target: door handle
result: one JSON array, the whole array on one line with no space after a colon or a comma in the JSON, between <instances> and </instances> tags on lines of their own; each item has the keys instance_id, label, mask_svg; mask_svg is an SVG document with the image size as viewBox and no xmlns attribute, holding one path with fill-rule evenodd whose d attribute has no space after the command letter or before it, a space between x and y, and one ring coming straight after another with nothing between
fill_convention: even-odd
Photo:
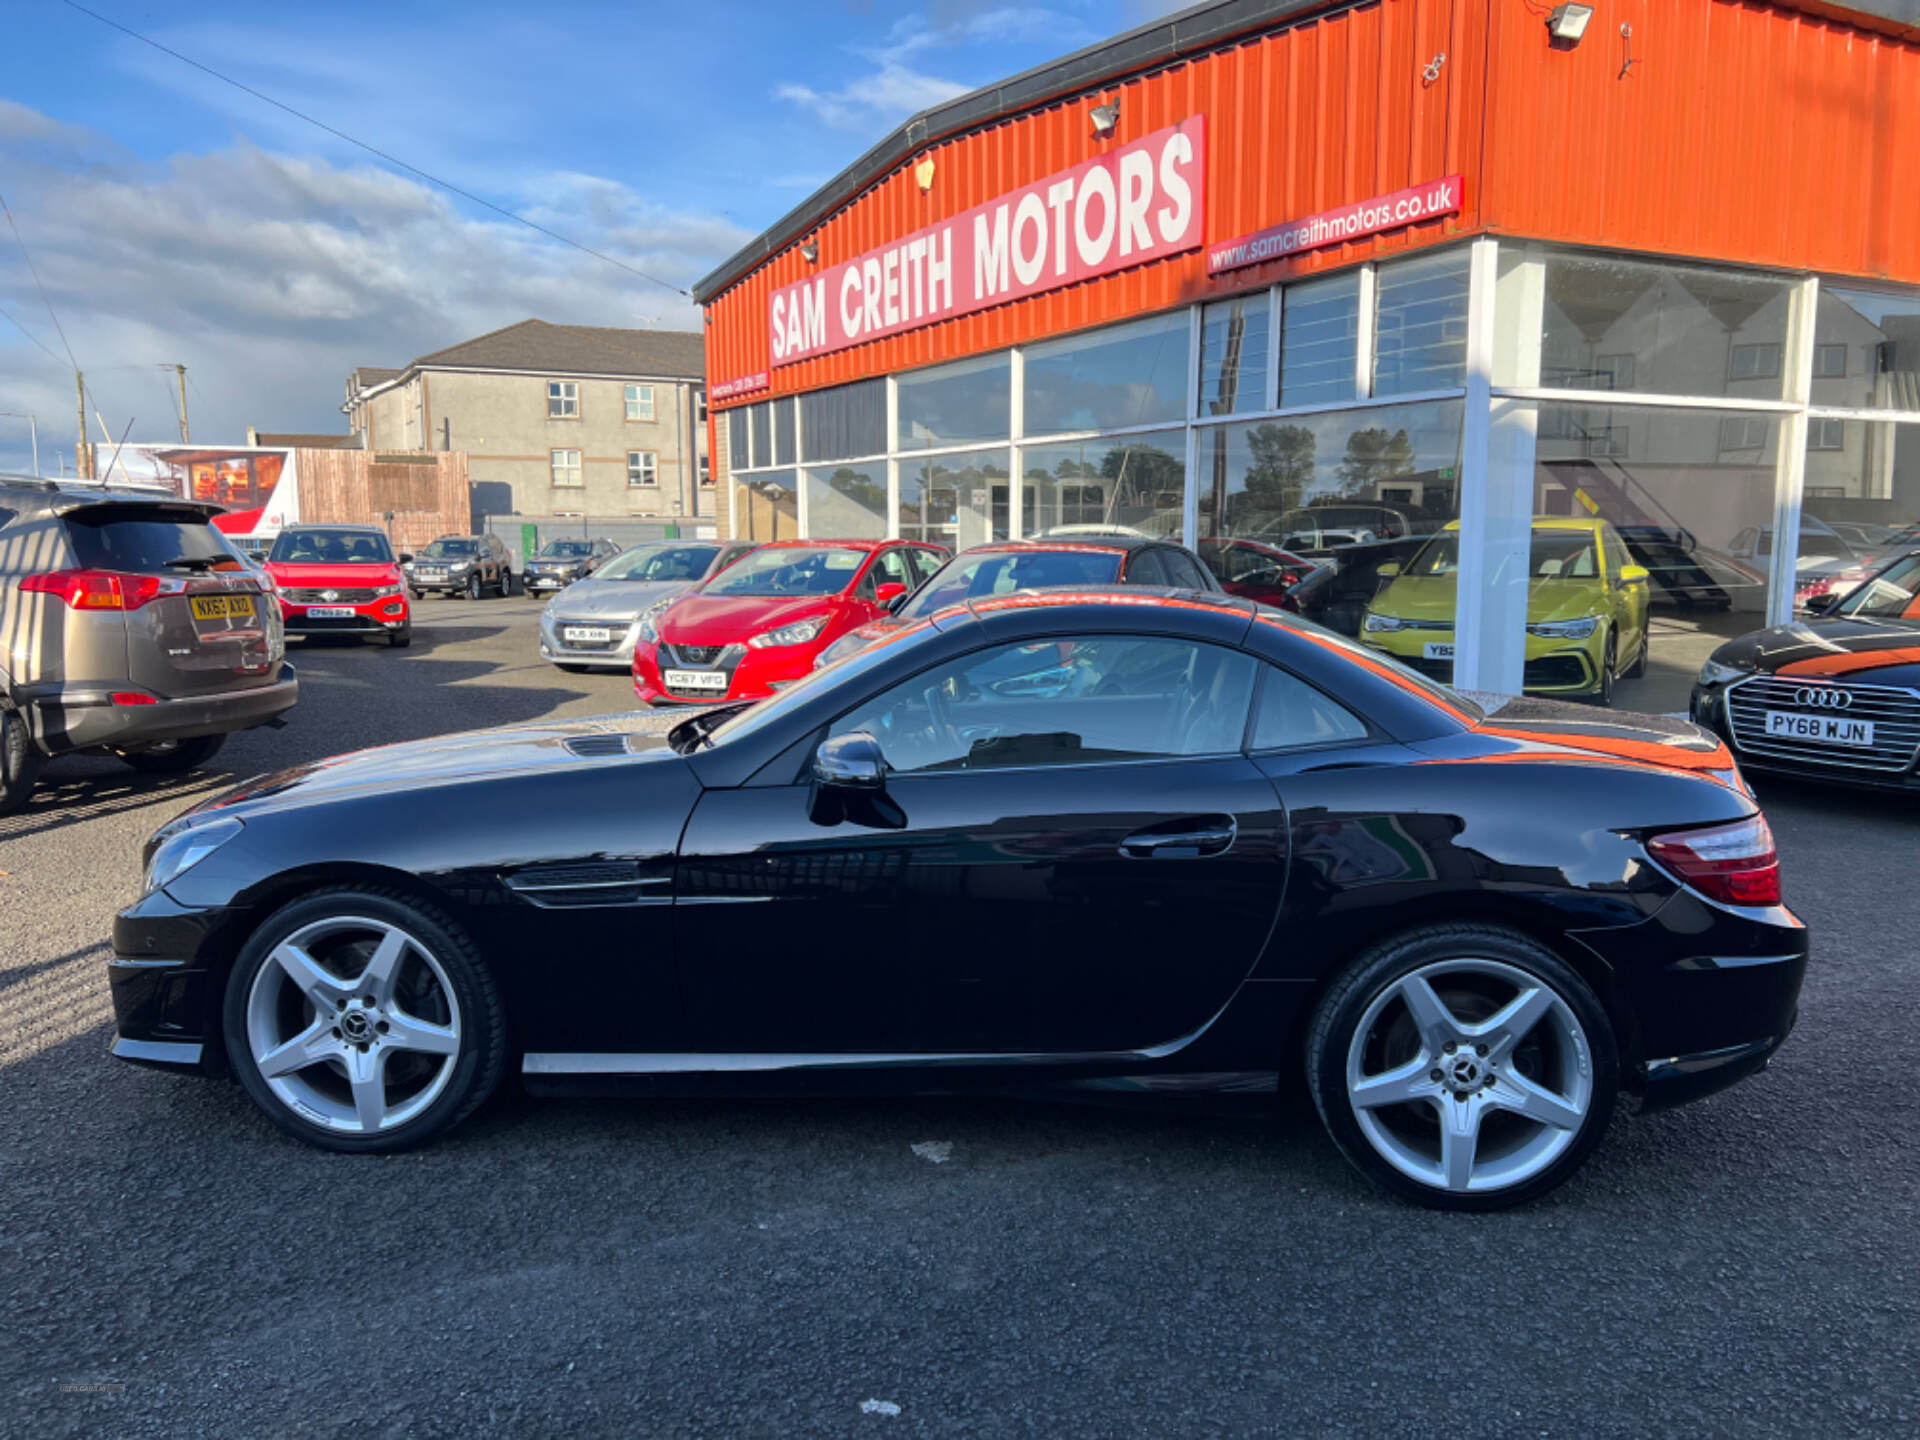
<instances>
[{"instance_id":1,"label":"door handle","mask_svg":"<svg viewBox=\"0 0 1920 1440\"><path fill-rule=\"evenodd\" d=\"M1228 816L1194 817L1179 831L1142 831L1120 842L1121 853L1130 858L1152 859L1204 858L1223 854L1230 850L1237 837L1237 821Z\"/></svg>"}]
</instances>

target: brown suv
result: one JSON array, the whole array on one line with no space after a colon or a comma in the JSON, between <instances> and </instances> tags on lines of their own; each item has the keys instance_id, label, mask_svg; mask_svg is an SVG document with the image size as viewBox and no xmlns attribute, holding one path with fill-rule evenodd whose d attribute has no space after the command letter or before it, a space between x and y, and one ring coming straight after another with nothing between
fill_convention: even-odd
<instances>
[{"instance_id":1,"label":"brown suv","mask_svg":"<svg viewBox=\"0 0 1920 1440\"><path fill-rule=\"evenodd\" d=\"M210 760L228 733L272 721L295 703L298 692L292 666L285 664L282 620L268 580L240 562L210 522L221 507L141 492L0 476L0 815L23 806L46 758L81 751L111 752L138 770L154 772L186 771Z\"/></svg>"}]
</instances>

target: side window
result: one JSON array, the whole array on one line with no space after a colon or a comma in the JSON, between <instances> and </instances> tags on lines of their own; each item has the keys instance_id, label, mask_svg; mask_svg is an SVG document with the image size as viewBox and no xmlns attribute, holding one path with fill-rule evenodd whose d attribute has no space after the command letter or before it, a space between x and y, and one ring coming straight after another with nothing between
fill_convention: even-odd
<instances>
[{"instance_id":1,"label":"side window","mask_svg":"<svg viewBox=\"0 0 1920 1440\"><path fill-rule=\"evenodd\" d=\"M909 570L905 552L900 549L891 549L880 553L871 572L876 584L901 584L911 589L915 582Z\"/></svg>"},{"instance_id":2,"label":"side window","mask_svg":"<svg viewBox=\"0 0 1920 1440\"><path fill-rule=\"evenodd\" d=\"M1264 666L1259 706L1251 748L1255 751L1304 748L1337 742L1365 740L1368 727L1350 711L1305 682L1274 666Z\"/></svg>"},{"instance_id":3,"label":"side window","mask_svg":"<svg viewBox=\"0 0 1920 1440\"><path fill-rule=\"evenodd\" d=\"M940 559L933 551L914 549L907 552L916 573L916 585L931 577L938 569L941 563Z\"/></svg>"},{"instance_id":4,"label":"side window","mask_svg":"<svg viewBox=\"0 0 1920 1440\"><path fill-rule=\"evenodd\" d=\"M1123 578L1127 584L1154 586L1164 586L1171 583L1162 565L1159 554L1150 548L1136 552L1131 558Z\"/></svg>"},{"instance_id":5,"label":"side window","mask_svg":"<svg viewBox=\"0 0 1920 1440\"><path fill-rule=\"evenodd\" d=\"M1234 753L1240 749L1258 662L1244 653L1203 643L1166 638L1104 635L1002 645L975 652L902 683L834 723L831 734L865 731L878 739L891 770L907 773L1086 764Z\"/></svg>"},{"instance_id":6,"label":"side window","mask_svg":"<svg viewBox=\"0 0 1920 1440\"><path fill-rule=\"evenodd\" d=\"M1624 559L1624 543L1617 531L1610 526L1603 526L1601 533L1605 572L1609 582L1617 586L1620 582L1620 574Z\"/></svg>"},{"instance_id":7,"label":"side window","mask_svg":"<svg viewBox=\"0 0 1920 1440\"><path fill-rule=\"evenodd\" d=\"M1158 552L1173 584L1204 592L1212 592L1216 587L1199 564L1183 552L1175 550L1163 550Z\"/></svg>"}]
</instances>

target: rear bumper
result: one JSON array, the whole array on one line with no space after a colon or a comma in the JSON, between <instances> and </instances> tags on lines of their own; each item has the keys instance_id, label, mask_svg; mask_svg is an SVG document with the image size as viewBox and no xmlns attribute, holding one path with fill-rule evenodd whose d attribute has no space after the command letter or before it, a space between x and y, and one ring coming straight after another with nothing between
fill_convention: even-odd
<instances>
[{"instance_id":1,"label":"rear bumper","mask_svg":"<svg viewBox=\"0 0 1920 1440\"><path fill-rule=\"evenodd\" d=\"M298 681L292 665L282 661L279 681L249 689L160 701L147 705L115 705L108 690L91 687L63 687L33 697L35 732L43 750L51 755L104 746L137 745L235 732L267 723L293 706L298 700Z\"/></svg>"}]
</instances>

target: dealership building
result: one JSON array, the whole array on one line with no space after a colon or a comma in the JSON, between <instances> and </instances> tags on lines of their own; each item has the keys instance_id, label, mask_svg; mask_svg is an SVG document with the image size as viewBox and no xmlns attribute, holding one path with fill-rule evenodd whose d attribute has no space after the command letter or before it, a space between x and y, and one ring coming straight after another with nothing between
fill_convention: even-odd
<instances>
[{"instance_id":1,"label":"dealership building","mask_svg":"<svg viewBox=\"0 0 1920 1440\"><path fill-rule=\"evenodd\" d=\"M1481 691L1567 690L1579 665L1619 665L1619 704L1678 709L1698 663L1726 636L1776 622L1914 538L1920 517L1920 2L1783 4L1621 0L1554 6L1527 0L1218 0L918 114L700 283L721 522L742 538L913 536L956 547L1079 525L1182 536L1225 576L1270 545L1317 551L1405 538L1370 599L1334 621L1374 642L1402 623L1442 638L1395 651ZM1543 614L1541 580L1578 578L1619 640L1554 655L1565 613ZM1595 538L1584 557L1539 542L1552 529ZM1638 617L1606 607L1638 592Z\"/></svg>"}]
</instances>

